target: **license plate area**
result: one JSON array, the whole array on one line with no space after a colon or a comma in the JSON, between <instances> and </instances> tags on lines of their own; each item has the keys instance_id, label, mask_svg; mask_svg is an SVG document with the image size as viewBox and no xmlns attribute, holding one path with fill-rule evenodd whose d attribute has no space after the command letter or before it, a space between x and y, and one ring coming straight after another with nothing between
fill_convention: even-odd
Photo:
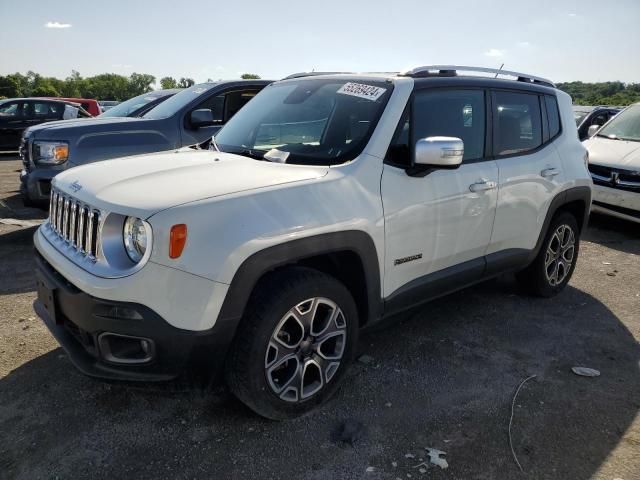
<instances>
[{"instance_id":1,"label":"license plate area","mask_svg":"<svg viewBox=\"0 0 640 480\"><path fill-rule=\"evenodd\" d=\"M52 321L57 324L59 324L62 322L58 318L56 310L56 290L50 287L42 277L37 276L37 284L38 298L42 305L44 307Z\"/></svg>"}]
</instances>

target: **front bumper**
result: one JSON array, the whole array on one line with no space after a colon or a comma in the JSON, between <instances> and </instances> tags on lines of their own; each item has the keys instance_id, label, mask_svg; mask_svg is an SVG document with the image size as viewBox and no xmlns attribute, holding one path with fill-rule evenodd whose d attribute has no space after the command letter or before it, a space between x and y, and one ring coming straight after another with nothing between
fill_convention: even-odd
<instances>
[{"instance_id":1,"label":"front bumper","mask_svg":"<svg viewBox=\"0 0 640 480\"><path fill-rule=\"evenodd\" d=\"M235 324L220 322L211 329L204 331L194 331L179 329L169 324L158 314L144 305L102 299L94 297L78 289L53 268L40 254L36 253L36 273L38 285L38 298L34 304L34 309L67 353L76 367L86 375L112 380L143 381L161 381L173 379L188 371L201 371L214 378L220 372L235 330ZM123 363L112 355L100 340L105 333L132 338L142 338L151 342L151 357L142 364ZM139 318L118 318L118 308L136 311Z\"/></svg>"},{"instance_id":2,"label":"front bumper","mask_svg":"<svg viewBox=\"0 0 640 480\"><path fill-rule=\"evenodd\" d=\"M23 169L20 174L20 190L22 195L31 202L40 204L44 206L48 205L51 188L51 180L58 174L65 170L61 165L49 168L37 168L29 170Z\"/></svg>"},{"instance_id":3,"label":"front bumper","mask_svg":"<svg viewBox=\"0 0 640 480\"><path fill-rule=\"evenodd\" d=\"M608 214L620 218L636 222L640 222L640 191L636 192L595 184L593 187L592 211Z\"/></svg>"},{"instance_id":4,"label":"front bumper","mask_svg":"<svg viewBox=\"0 0 640 480\"><path fill-rule=\"evenodd\" d=\"M20 191L26 202L42 206L48 206L51 187L51 180L58 174L74 166L68 161L58 165L39 165L34 162L32 154L33 150L33 137L27 132L20 141L19 154L23 164L23 168L20 174Z\"/></svg>"}]
</instances>

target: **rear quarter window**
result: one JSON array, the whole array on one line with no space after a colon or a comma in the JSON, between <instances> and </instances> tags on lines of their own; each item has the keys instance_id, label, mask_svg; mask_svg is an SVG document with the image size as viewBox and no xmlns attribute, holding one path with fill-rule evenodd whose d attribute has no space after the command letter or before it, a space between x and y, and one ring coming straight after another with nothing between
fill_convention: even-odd
<instances>
[{"instance_id":1,"label":"rear quarter window","mask_svg":"<svg viewBox=\"0 0 640 480\"><path fill-rule=\"evenodd\" d=\"M544 95L546 109L549 128L549 137L552 139L556 137L560 132L561 128L558 106L556 98L550 95Z\"/></svg>"}]
</instances>

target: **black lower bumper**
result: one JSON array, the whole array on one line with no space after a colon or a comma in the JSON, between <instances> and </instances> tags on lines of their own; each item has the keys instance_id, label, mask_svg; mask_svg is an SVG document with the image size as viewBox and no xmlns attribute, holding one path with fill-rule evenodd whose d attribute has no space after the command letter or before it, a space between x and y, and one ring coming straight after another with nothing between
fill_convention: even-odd
<instances>
[{"instance_id":1,"label":"black lower bumper","mask_svg":"<svg viewBox=\"0 0 640 480\"><path fill-rule=\"evenodd\" d=\"M221 370L234 330L218 326L203 333L179 329L171 325L151 309L143 305L105 300L93 297L79 290L52 268L40 254L36 253L36 276L38 284L38 298L34 304L34 309L80 371L91 376L112 380L143 381L162 381L174 379L184 373L196 371L215 377ZM106 333L132 338L147 338L153 345L151 358L143 363L131 364L115 361L99 339ZM124 310L137 312L136 318L119 318L118 313Z\"/></svg>"},{"instance_id":2,"label":"black lower bumper","mask_svg":"<svg viewBox=\"0 0 640 480\"><path fill-rule=\"evenodd\" d=\"M48 205L51 188L51 179L60 171L56 170L48 170L44 169L42 170L22 171L20 177L20 191L24 199L29 203L44 206Z\"/></svg>"}]
</instances>

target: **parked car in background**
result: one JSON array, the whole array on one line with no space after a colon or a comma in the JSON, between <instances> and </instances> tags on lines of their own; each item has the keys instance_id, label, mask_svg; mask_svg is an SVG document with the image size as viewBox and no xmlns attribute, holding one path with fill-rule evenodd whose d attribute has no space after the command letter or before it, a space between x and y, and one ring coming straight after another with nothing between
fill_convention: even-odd
<instances>
[{"instance_id":1,"label":"parked car in background","mask_svg":"<svg viewBox=\"0 0 640 480\"><path fill-rule=\"evenodd\" d=\"M59 100L81 105L84 110L88 112L92 116L99 116L102 112L97 100L93 99L75 98L48 97L47 97L41 97L54 100Z\"/></svg>"},{"instance_id":2,"label":"parked car in background","mask_svg":"<svg viewBox=\"0 0 640 480\"><path fill-rule=\"evenodd\" d=\"M146 93L132 98L118 104L110 108L101 115L102 118L123 117L140 117L163 102L182 90L183 89L167 89L165 90L158 90Z\"/></svg>"},{"instance_id":3,"label":"parked car in background","mask_svg":"<svg viewBox=\"0 0 640 480\"><path fill-rule=\"evenodd\" d=\"M586 166L586 149L577 137L570 97L547 80L521 73L471 67L425 66L400 74L351 74L299 77L269 85L214 137L215 150L168 152L82 166L54 178L48 220L35 233L38 297L34 308L80 370L95 377L129 380L167 380L203 363L213 372L223 372L231 391L259 415L280 420L299 416L321 405L335 392L357 350L358 331L436 297L511 271L529 292L546 298L560 293L568 283L576 265L581 233L589 214L592 184Z\"/></svg>"},{"instance_id":4,"label":"parked car in background","mask_svg":"<svg viewBox=\"0 0 640 480\"><path fill-rule=\"evenodd\" d=\"M619 107L598 106L575 106L573 107L576 124L578 128L578 135L581 141L586 140L589 136L588 132L590 127L594 125L601 126L608 122L612 118L623 108Z\"/></svg>"},{"instance_id":5,"label":"parked car in background","mask_svg":"<svg viewBox=\"0 0 640 480\"><path fill-rule=\"evenodd\" d=\"M589 168L594 184L593 211L604 213L635 222L640 222L640 103L627 107L584 143L589 152Z\"/></svg>"},{"instance_id":6,"label":"parked car in background","mask_svg":"<svg viewBox=\"0 0 640 480\"><path fill-rule=\"evenodd\" d=\"M103 100L100 101L98 101L98 102L103 113L108 110L122 102L117 101Z\"/></svg>"},{"instance_id":7,"label":"parked car in background","mask_svg":"<svg viewBox=\"0 0 640 480\"><path fill-rule=\"evenodd\" d=\"M23 135L21 151L24 168L20 174L21 190L25 204L39 204L44 206L48 203L51 179L62 171L79 165L118 157L169 150L196 145L208 146L211 138L229 119L271 81L264 80L239 80L198 84L173 95L161 97L152 93L123 102L96 118L90 120L57 122L31 128ZM127 117L157 101L162 101L139 117Z\"/></svg>"},{"instance_id":8,"label":"parked car in background","mask_svg":"<svg viewBox=\"0 0 640 480\"><path fill-rule=\"evenodd\" d=\"M71 102L54 99L18 98L0 100L0 150L18 150L24 130L30 127L44 123L63 119L67 105L73 108L73 114L80 118L87 118L92 116L79 105Z\"/></svg>"}]
</instances>

